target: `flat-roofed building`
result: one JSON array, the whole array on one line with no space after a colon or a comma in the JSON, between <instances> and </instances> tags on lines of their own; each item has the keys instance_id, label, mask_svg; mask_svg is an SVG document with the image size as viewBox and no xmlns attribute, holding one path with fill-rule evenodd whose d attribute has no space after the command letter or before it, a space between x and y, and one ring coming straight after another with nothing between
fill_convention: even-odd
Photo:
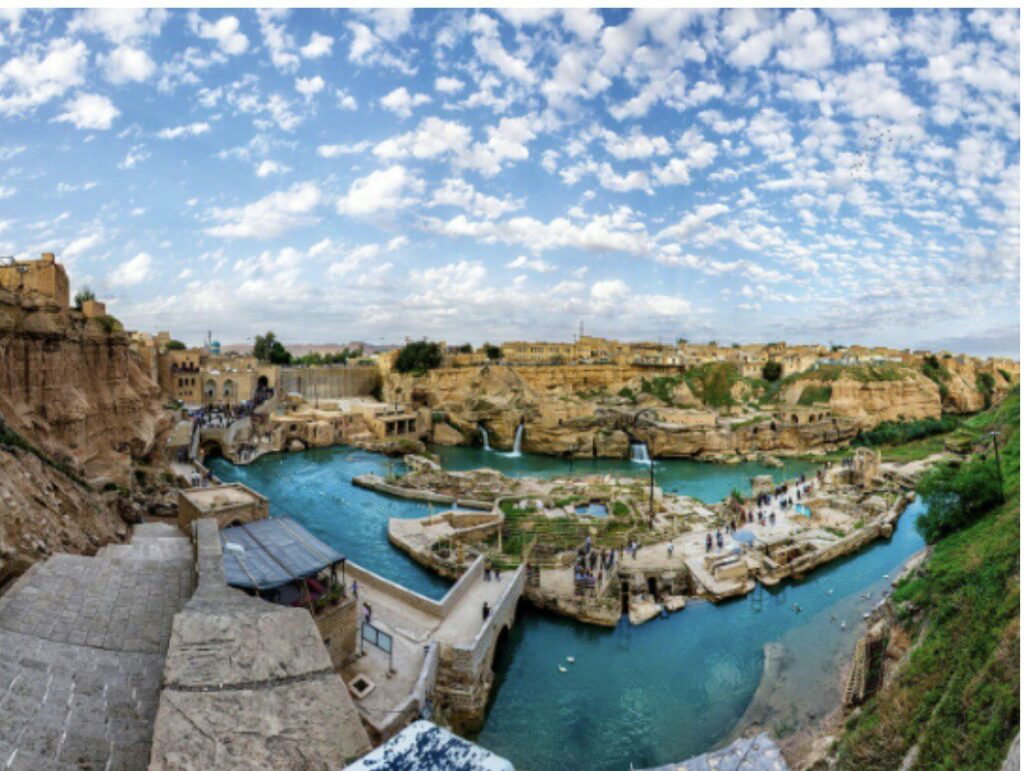
<instances>
[{"instance_id":1,"label":"flat-roofed building","mask_svg":"<svg viewBox=\"0 0 1024 771\"><path fill-rule=\"evenodd\" d=\"M56 262L54 253L44 252L39 260L27 261L16 261L9 264L0 264L0 288L23 294L34 293L52 299L64 310L70 307L69 281L64 267Z\"/></svg>"},{"instance_id":2,"label":"flat-roofed building","mask_svg":"<svg viewBox=\"0 0 1024 771\"><path fill-rule=\"evenodd\" d=\"M186 533L190 532L191 522L206 517L216 518L219 528L266 519L269 515L269 500L241 483L233 483L206 487L180 490L178 494L178 525Z\"/></svg>"}]
</instances>

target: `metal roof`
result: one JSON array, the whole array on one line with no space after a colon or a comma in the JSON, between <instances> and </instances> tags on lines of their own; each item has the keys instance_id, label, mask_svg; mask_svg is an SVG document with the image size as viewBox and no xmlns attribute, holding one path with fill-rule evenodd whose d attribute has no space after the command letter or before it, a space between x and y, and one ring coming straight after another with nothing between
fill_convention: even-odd
<instances>
[{"instance_id":1,"label":"metal roof","mask_svg":"<svg viewBox=\"0 0 1024 771\"><path fill-rule=\"evenodd\" d=\"M223 529L220 533L223 549L223 559L226 581L231 586L261 590L276 588L297 579L313 576L321 570L345 559L343 555L323 542L290 517L275 517Z\"/></svg>"}]
</instances>

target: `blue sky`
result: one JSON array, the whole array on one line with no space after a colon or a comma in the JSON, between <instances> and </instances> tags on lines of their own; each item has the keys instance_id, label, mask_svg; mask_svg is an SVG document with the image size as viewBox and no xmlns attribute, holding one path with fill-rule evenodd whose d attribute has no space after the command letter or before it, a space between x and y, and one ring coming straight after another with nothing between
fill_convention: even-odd
<instances>
[{"instance_id":1,"label":"blue sky","mask_svg":"<svg viewBox=\"0 0 1024 771\"><path fill-rule=\"evenodd\" d=\"M194 343L209 329L222 341L242 341L271 327L288 342L393 341L424 336L455 342L512 339L569 339L582 320L588 332L627 339L858 342L1016 354L1019 347L1019 15L1017 11L544 11L509 11L0 11L0 253L24 257L52 249L68 265L74 287L88 283L129 328L166 329Z\"/></svg>"}]
</instances>

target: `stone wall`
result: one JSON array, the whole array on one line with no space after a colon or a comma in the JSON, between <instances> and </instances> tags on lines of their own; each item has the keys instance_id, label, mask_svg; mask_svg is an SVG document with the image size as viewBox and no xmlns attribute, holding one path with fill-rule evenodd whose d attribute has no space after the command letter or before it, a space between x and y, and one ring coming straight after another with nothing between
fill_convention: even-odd
<instances>
[{"instance_id":1,"label":"stone wall","mask_svg":"<svg viewBox=\"0 0 1024 771\"><path fill-rule=\"evenodd\" d=\"M316 399L334 399L370 396L380 383L380 373L375 365L341 365L305 368L280 368L280 394L299 393L308 401Z\"/></svg>"},{"instance_id":2,"label":"stone wall","mask_svg":"<svg viewBox=\"0 0 1024 771\"><path fill-rule=\"evenodd\" d=\"M359 623L358 603L355 597L348 595L336 606L328 606L314 616L314 620L330 656L332 664L337 670L357 654Z\"/></svg>"},{"instance_id":3,"label":"stone wall","mask_svg":"<svg viewBox=\"0 0 1024 771\"><path fill-rule=\"evenodd\" d=\"M153 771L168 769L307 768L341 768L370 750L370 741L341 678L337 674L308 610L274 605L248 596L225 585L220 539L213 519L197 521L193 533L196 546L197 591L184 610L174 618L157 712L149 768Z\"/></svg>"}]
</instances>

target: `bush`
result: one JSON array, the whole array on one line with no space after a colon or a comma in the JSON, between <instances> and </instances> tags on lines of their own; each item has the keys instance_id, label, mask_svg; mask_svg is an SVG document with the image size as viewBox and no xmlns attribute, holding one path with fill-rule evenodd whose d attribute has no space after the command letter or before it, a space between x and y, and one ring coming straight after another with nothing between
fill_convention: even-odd
<instances>
[{"instance_id":1,"label":"bush","mask_svg":"<svg viewBox=\"0 0 1024 771\"><path fill-rule=\"evenodd\" d=\"M832 389L830 385L807 385L802 390L798 400L798 404L806 406L812 405L816 403L829 402L832 394Z\"/></svg>"},{"instance_id":2,"label":"bush","mask_svg":"<svg viewBox=\"0 0 1024 771\"><path fill-rule=\"evenodd\" d=\"M952 431L958 427L960 421L952 415L944 415L941 419L929 418L912 421L888 421L881 423L871 430L860 434L854 441L854 445L873 447L885 445L897 445Z\"/></svg>"},{"instance_id":3,"label":"bush","mask_svg":"<svg viewBox=\"0 0 1024 771\"><path fill-rule=\"evenodd\" d=\"M995 457L974 459L959 466L947 464L935 469L924 477L918 487L918 492L928 506L928 511L920 516L916 523L917 528L928 543L933 543L950 534L967 527L1000 504L1004 499L999 472Z\"/></svg>"},{"instance_id":4,"label":"bush","mask_svg":"<svg viewBox=\"0 0 1024 771\"><path fill-rule=\"evenodd\" d=\"M488 359L494 361L502 358L502 352L500 347L486 343L485 342L484 349L485 353Z\"/></svg>"},{"instance_id":5,"label":"bush","mask_svg":"<svg viewBox=\"0 0 1024 771\"><path fill-rule=\"evenodd\" d=\"M74 307L78 310L82 310L84 303L88 301L94 301L96 298L95 293L87 286L85 286L74 295Z\"/></svg>"},{"instance_id":6,"label":"bush","mask_svg":"<svg viewBox=\"0 0 1024 771\"><path fill-rule=\"evenodd\" d=\"M165 347L166 350L185 350L186 346L184 342L176 339L171 339L173 340L169 340Z\"/></svg>"},{"instance_id":7,"label":"bush","mask_svg":"<svg viewBox=\"0 0 1024 771\"><path fill-rule=\"evenodd\" d=\"M782 372L782 365L778 361L771 360L766 362L762 369L762 378L769 382L774 382L780 379Z\"/></svg>"},{"instance_id":8,"label":"bush","mask_svg":"<svg viewBox=\"0 0 1024 771\"><path fill-rule=\"evenodd\" d=\"M97 320L107 335L122 331L123 327L120 321L111 315L107 314L98 318Z\"/></svg>"},{"instance_id":9,"label":"bush","mask_svg":"<svg viewBox=\"0 0 1024 771\"><path fill-rule=\"evenodd\" d=\"M439 367L442 362L442 353L439 343L422 340L408 343L400 350L394 367L400 373L415 372L420 372Z\"/></svg>"},{"instance_id":10,"label":"bush","mask_svg":"<svg viewBox=\"0 0 1024 771\"><path fill-rule=\"evenodd\" d=\"M992 403L992 399L995 383L993 375L987 372L979 372L976 377L976 388L984 395L984 408L989 409Z\"/></svg>"}]
</instances>

